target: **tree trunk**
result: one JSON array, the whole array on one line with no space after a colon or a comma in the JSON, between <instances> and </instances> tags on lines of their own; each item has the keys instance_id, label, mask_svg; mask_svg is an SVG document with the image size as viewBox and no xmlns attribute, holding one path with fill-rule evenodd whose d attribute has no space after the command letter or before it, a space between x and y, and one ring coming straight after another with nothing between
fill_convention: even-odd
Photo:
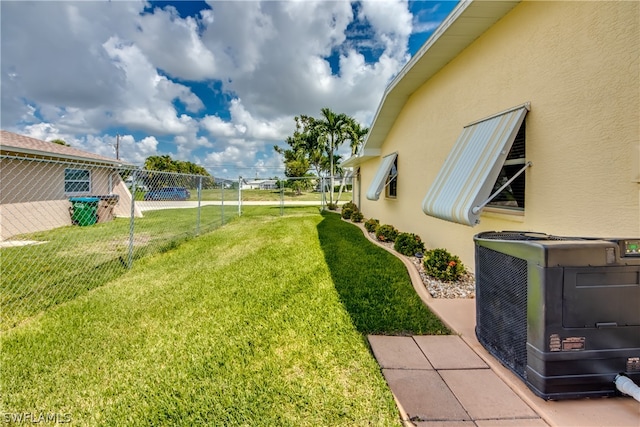
<instances>
[{"instance_id":1,"label":"tree trunk","mask_svg":"<svg viewBox=\"0 0 640 427\"><path fill-rule=\"evenodd\" d=\"M349 172L344 172L343 175L341 184L338 196L336 202L337 203L339 202L344 188L345 188L347 178L351 176L351 173Z\"/></svg>"}]
</instances>

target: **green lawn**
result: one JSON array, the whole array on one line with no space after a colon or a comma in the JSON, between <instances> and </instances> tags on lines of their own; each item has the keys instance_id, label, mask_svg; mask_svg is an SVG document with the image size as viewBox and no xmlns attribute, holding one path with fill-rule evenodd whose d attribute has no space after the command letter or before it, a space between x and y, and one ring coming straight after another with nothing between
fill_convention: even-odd
<instances>
[{"instance_id":1,"label":"green lawn","mask_svg":"<svg viewBox=\"0 0 640 427\"><path fill-rule=\"evenodd\" d=\"M320 214L316 208L289 208L286 217L274 215L277 209L248 207L242 218L165 253L140 259L132 270L110 282L1 334L0 409L5 413L67 413L75 425L262 425L267 426L400 425L395 403L368 348L364 333L449 333L446 329L420 302L400 261L369 242L355 226L341 221L335 213Z\"/></svg>"},{"instance_id":2,"label":"green lawn","mask_svg":"<svg viewBox=\"0 0 640 427\"><path fill-rule=\"evenodd\" d=\"M249 190L242 190L242 201L271 201L278 202L283 197L280 190L264 190L253 189ZM215 189L202 189L202 201L216 201L220 200L231 201L238 201L238 189L223 189L217 188ZM290 189L286 188L284 192L284 199L290 201L290 200L299 201L316 201L320 204L322 193L311 191L303 191L302 194L297 194ZM343 192L341 198L341 202L345 202L351 200L351 192ZM138 202L144 200L144 196L145 192L137 190L135 198ZM197 190L190 188L191 196L189 200L193 201L197 201ZM338 199L339 191L334 192L334 200ZM327 193L325 198L329 199L329 194Z\"/></svg>"},{"instance_id":3,"label":"green lawn","mask_svg":"<svg viewBox=\"0 0 640 427\"><path fill-rule=\"evenodd\" d=\"M24 240L47 242L39 245L5 248L1 249L2 282L0 286L0 330L6 329L42 310L73 298L125 273L129 262L130 219L117 218L112 221L85 227L71 226L19 236ZM197 209L172 209L145 212L144 217L135 219L132 260L137 260L144 256L166 251L197 234ZM206 232L220 226L222 222L222 211L220 206L204 206L201 211L199 232ZM237 207L224 207L225 222L237 217Z\"/></svg>"}]
</instances>

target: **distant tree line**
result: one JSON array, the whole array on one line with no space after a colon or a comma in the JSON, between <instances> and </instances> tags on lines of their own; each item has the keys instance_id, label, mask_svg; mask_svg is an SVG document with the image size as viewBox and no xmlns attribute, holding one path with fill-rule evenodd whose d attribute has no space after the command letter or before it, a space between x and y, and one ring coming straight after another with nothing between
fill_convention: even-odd
<instances>
[{"instance_id":1,"label":"distant tree line","mask_svg":"<svg viewBox=\"0 0 640 427\"><path fill-rule=\"evenodd\" d=\"M191 176L179 176L161 173L156 174L147 171L169 172L192 175L198 175L203 176L202 181L202 188L213 188L215 184L215 180L205 168L201 166L188 161L174 160L167 154L162 156L149 156L145 161L144 165L145 173L141 178L149 188L159 188L173 186L181 186L193 189L197 188L199 177Z\"/></svg>"}]
</instances>

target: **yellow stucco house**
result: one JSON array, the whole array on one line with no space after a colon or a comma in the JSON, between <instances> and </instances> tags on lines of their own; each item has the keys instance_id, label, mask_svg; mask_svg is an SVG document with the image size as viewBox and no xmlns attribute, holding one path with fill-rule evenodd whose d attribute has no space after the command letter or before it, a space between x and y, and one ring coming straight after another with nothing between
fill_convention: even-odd
<instances>
[{"instance_id":1,"label":"yellow stucco house","mask_svg":"<svg viewBox=\"0 0 640 427\"><path fill-rule=\"evenodd\" d=\"M521 230L568 236L619 237L640 237L640 2L634 1L521 1L462 1L387 87L362 150L342 164L355 170L354 199L366 218L376 218L403 231L419 234L429 248L442 247L459 256L469 269L474 269L474 234L489 230Z\"/></svg>"}]
</instances>

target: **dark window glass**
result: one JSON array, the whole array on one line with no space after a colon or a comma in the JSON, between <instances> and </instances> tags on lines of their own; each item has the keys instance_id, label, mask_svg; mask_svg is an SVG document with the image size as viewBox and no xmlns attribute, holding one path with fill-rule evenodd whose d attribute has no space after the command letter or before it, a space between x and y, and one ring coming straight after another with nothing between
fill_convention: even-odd
<instances>
[{"instance_id":1,"label":"dark window glass","mask_svg":"<svg viewBox=\"0 0 640 427\"><path fill-rule=\"evenodd\" d=\"M393 198L397 198L397 156L387 178L386 187L386 197Z\"/></svg>"},{"instance_id":2,"label":"dark window glass","mask_svg":"<svg viewBox=\"0 0 640 427\"><path fill-rule=\"evenodd\" d=\"M90 172L89 170L73 169L65 169L64 174L65 179L64 184L65 193L89 193L91 190L91 183Z\"/></svg>"},{"instance_id":3,"label":"dark window glass","mask_svg":"<svg viewBox=\"0 0 640 427\"><path fill-rule=\"evenodd\" d=\"M522 168L526 162L525 157L525 122L523 121L509 153L507 157L506 163L501 170L498 178L493 187L492 194L496 191L518 172ZM520 210L524 210L525 206L525 173L523 173L512 182L497 196L486 206L488 206Z\"/></svg>"}]
</instances>

